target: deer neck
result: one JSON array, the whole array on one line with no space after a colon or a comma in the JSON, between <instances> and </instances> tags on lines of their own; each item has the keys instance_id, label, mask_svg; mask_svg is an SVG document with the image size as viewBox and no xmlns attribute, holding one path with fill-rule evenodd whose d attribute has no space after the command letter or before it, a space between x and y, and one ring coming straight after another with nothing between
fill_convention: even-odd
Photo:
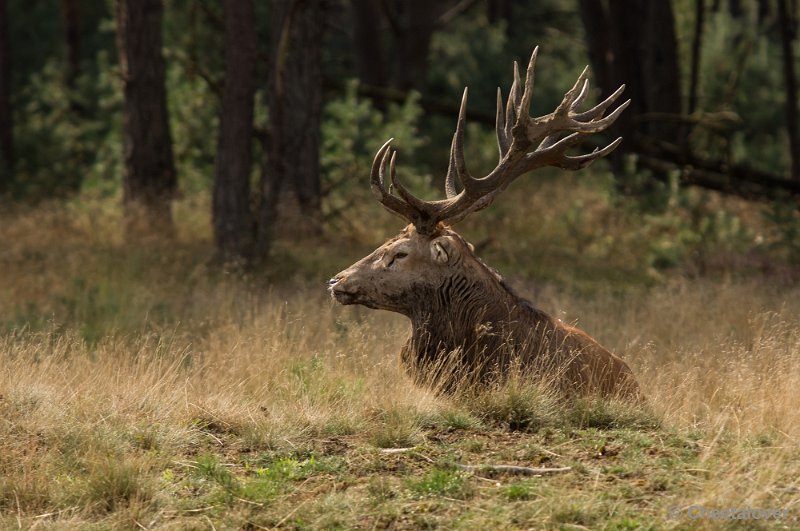
<instances>
[{"instance_id":1,"label":"deer neck","mask_svg":"<svg viewBox=\"0 0 800 531\"><path fill-rule=\"evenodd\" d=\"M461 349L465 351L484 352L494 351L510 341L520 340L528 337L532 329L537 328L540 322L551 321L547 315L533 308L530 303L514 294L496 273L480 263L477 271L456 272L449 276L436 288L424 293L409 315L412 322L412 332L411 345L418 356L435 356L437 352Z\"/></svg>"}]
</instances>

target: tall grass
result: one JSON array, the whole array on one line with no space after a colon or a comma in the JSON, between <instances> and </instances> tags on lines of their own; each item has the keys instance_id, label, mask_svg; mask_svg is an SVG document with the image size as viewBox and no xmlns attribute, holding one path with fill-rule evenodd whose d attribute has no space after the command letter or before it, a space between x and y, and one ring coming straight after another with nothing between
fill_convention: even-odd
<instances>
[{"instance_id":1,"label":"tall grass","mask_svg":"<svg viewBox=\"0 0 800 531\"><path fill-rule=\"evenodd\" d=\"M351 526L365 518L413 527L431 522L404 516L406 508L436 495L440 505L426 507L450 526L462 500L488 498L499 504L536 502L534 514L515 506L519 522L597 526L614 512L598 477L633 478L625 488L640 489L642 481L653 483L639 512L664 521L667 507L696 504L717 507L796 507L800 500L800 447L800 287L768 279L714 280L676 276L649 288L574 290L517 279L517 286L547 312L577 323L630 363L650 404L643 410L595 402L564 404L523 380L460 399L437 396L412 384L396 362L409 325L398 316L332 304L321 281L359 256L359 244L350 253L318 242L292 254L279 248L277 256L306 267L285 282L275 282L285 265L241 278L210 267L207 236L196 222L181 222L178 242L148 242L135 248L124 245L114 224L116 213L101 201L94 205L19 210L0 222L3 247L0 286L0 527L82 527L90 523L113 527L206 526ZM518 431L527 438L512 440L532 460L566 458L583 480L558 479L551 485L525 482L495 490L449 467L471 453L507 460L515 455L501 453ZM434 457L411 458L400 472L377 449L423 447ZM593 469L597 456L619 445L626 457L611 468ZM483 525L514 525L512 517L494 508L496 518L471 516ZM430 446L437 436L451 446ZM398 483L382 477L405 473ZM347 490L331 492L329 481Z\"/></svg>"}]
</instances>

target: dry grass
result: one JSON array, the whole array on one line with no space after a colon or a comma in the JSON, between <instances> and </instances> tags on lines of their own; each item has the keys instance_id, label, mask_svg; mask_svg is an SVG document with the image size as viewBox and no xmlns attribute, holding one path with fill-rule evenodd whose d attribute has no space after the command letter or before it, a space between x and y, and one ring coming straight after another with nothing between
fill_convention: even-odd
<instances>
[{"instance_id":1,"label":"dry grass","mask_svg":"<svg viewBox=\"0 0 800 531\"><path fill-rule=\"evenodd\" d=\"M231 277L206 266L207 241L194 221L181 223L179 244L151 242L133 249L122 244L115 228L115 211L102 202L94 205L20 210L0 222L0 316L0 528L167 528L495 528L634 529L798 526L800 479L800 287L758 278L735 281L675 278L646 289L596 290L591 293L516 282L542 308L579 324L630 362L651 405L646 409L590 401L564 404L530 383L516 381L498 389L456 399L443 399L411 385L395 362L409 325L399 316L330 304L319 280L358 257L358 252L310 244L305 258L278 249L281 263L261 276ZM789 516L779 522L692 520L686 512L669 513L692 505L789 509ZM456 463L572 467L566 474L536 478L480 477L457 468ZM262 280L281 276L303 264L293 280L278 283ZM390 454L384 448L410 448Z\"/></svg>"}]
</instances>

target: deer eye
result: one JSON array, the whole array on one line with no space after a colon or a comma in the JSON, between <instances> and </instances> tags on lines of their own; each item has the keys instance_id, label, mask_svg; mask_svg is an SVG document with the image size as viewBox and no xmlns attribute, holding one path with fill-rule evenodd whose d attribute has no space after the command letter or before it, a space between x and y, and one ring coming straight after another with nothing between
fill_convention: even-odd
<instances>
[{"instance_id":1,"label":"deer eye","mask_svg":"<svg viewBox=\"0 0 800 531\"><path fill-rule=\"evenodd\" d=\"M396 262L394 261L402 259L408 256L408 253L404 251L398 251L392 258L387 267L390 267Z\"/></svg>"}]
</instances>

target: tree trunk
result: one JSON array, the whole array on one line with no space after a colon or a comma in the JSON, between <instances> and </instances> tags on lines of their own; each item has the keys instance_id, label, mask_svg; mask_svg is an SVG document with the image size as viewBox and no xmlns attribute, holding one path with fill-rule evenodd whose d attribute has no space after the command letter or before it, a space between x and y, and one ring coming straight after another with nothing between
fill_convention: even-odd
<instances>
[{"instance_id":1,"label":"tree trunk","mask_svg":"<svg viewBox=\"0 0 800 531\"><path fill-rule=\"evenodd\" d=\"M13 139L13 127L11 107L11 68L10 39L8 29L6 0L0 0L0 193L7 191L10 187L12 180L12 174L14 158Z\"/></svg>"},{"instance_id":2,"label":"tree trunk","mask_svg":"<svg viewBox=\"0 0 800 531\"><path fill-rule=\"evenodd\" d=\"M396 18L396 51L394 59L396 67L394 75L394 88L404 91L415 89L419 90L424 87L427 79L430 43L437 19L442 10L439 2L435 0L405 0L397 3L398 11Z\"/></svg>"},{"instance_id":3,"label":"tree trunk","mask_svg":"<svg viewBox=\"0 0 800 531\"><path fill-rule=\"evenodd\" d=\"M253 0L226 0L224 4L224 56L225 72L213 194L213 224L217 251L222 261L240 261L246 259L252 242L252 223L250 201L250 177L252 165L252 145L257 41Z\"/></svg>"},{"instance_id":4,"label":"tree trunk","mask_svg":"<svg viewBox=\"0 0 800 531\"><path fill-rule=\"evenodd\" d=\"M74 128L80 128L86 118L87 110L80 99L77 89L77 82L81 72L80 65L81 32L80 23L80 8L78 0L62 0L62 12L64 23L64 41L66 46L67 64L65 75L66 96L69 102L69 113L65 118ZM69 149L70 153L68 164L70 170L66 172L61 181L61 188L65 191L75 192L79 190L82 182L82 173L81 168L87 159L91 158L90 148L79 142L71 145Z\"/></svg>"},{"instance_id":5,"label":"tree trunk","mask_svg":"<svg viewBox=\"0 0 800 531\"><path fill-rule=\"evenodd\" d=\"M612 136L622 136L625 140L611 160L616 169L621 169L622 155L634 148L636 133L643 133L677 144L682 132L680 127L674 123L654 123L647 117L653 113L681 114L681 97L674 18L670 2L642 2L638 0L609 0L607 4L593 0L581 0L580 9L590 53L590 60L605 97L622 85L626 85L625 97L632 99L629 109L621 115L609 132Z\"/></svg>"},{"instance_id":6,"label":"tree trunk","mask_svg":"<svg viewBox=\"0 0 800 531\"><path fill-rule=\"evenodd\" d=\"M487 5L487 17L490 24L493 24L499 21L505 21L507 25L506 29L506 33L509 34L509 29L513 21L513 4L512 0L488 0Z\"/></svg>"},{"instance_id":7,"label":"tree trunk","mask_svg":"<svg viewBox=\"0 0 800 531\"><path fill-rule=\"evenodd\" d=\"M741 18L743 14L743 10L741 5L740 0L728 0L728 4L729 12L732 17L736 19Z\"/></svg>"},{"instance_id":8,"label":"tree trunk","mask_svg":"<svg viewBox=\"0 0 800 531\"><path fill-rule=\"evenodd\" d=\"M63 0L62 5L65 27L65 39L67 51L67 63L66 84L69 90L75 89L76 81L80 74L80 14L78 0Z\"/></svg>"},{"instance_id":9,"label":"tree trunk","mask_svg":"<svg viewBox=\"0 0 800 531\"><path fill-rule=\"evenodd\" d=\"M764 28L767 24L771 18L771 14L772 10L770 0L758 0L757 15L757 19L759 28Z\"/></svg>"},{"instance_id":10,"label":"tree trunk","mask_svg":"<svg viewBox=\"0 0 800 531\"><path fill-rule=\"evenodd\" d=\"M596 0L580 0L579 9L584 28L588 53L594 76L594 84L601 88L604 95L608 95L610 87L614 86L616 79L612 78L612 73L614 57L611 50L609 21L607 12L602 3Z\"/></svg>"},{"instance_id":11,"label":"tree trunk","mask_svg":"<svg viewBox=\"0 0 800 531\"><path fill-rule=\"evenodd\" d=\"M698 85L701 55L703 28L704 24L705 4L704 0L695 0L695 25L694 36L692 44L690 79L688 102L687 114L692 114L697 110L698 96Z\"/></svg>"},{"instance_id":12,"label":"tree trunk","mask_svg":"<svg viewBox=\"0 0 800 531\"><path fill-rule=\"evenodd\" d=\"M128 218L129 235L141 231L170 233L172 228L170 206L177 187L176 175L174 166L165 87L165 65L162 53L162 28L163 6L161 0L116 0L117 44L124 87L123 130L124 164L124 201Z\"/></svg>"},{"instance_id":13,"label":"tree trunk","mask_svg":"<svg viewBox=\"0 0 800 531\"><path fill-rule=\"evenodd\" d=\"M786 123L789 142L789 150L791 162L791 177L796 180L800 180L800 139L798 135L798 126L797 83L794 62L793 43L795 35L795 28L794 13L787 4L786 0L778 0L779 18L782 48L783 70L785 85L785 101Z\"/></svg>"},{"instance_id":14,"label":"tree trunk","mask_svg":"<svg viewBox=\"0 0 800 531\"><path fill-rule=\"evenodd\" d=\"M388 77L383 53L381 13L379 4L373 0L352 0L353 32L353 44L356 67L359 79L362 83L375 87L386 87L388 83Z\"/></svg>"},{"instance_id":15,"label":"tree trunk","mask_svg":"<svg viewBox=\"0 0 800 531\"><path fill-rule=\"evenodd\" d=\"M261 203L259 209L257 234L254 250L256 259L265 260L271 245L280 208L288 216L294 233L315 233L321 226L319 164L320 132L322 97L322 79L321 56L327 0L281 0L273 3L273 50L270 62L270 114L268 139L265 143L266 162L263 167ZM296 206L296 212L291 212L291 206Z\"/></svg>"}]
</instances>

